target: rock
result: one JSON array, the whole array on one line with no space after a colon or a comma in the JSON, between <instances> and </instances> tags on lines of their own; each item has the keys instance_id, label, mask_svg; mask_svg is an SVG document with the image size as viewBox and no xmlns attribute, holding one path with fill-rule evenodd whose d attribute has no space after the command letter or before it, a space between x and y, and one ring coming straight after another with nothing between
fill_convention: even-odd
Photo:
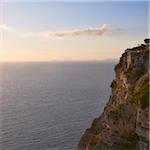
<instances>
[{"instance_id":1,"label":"rock","mask_svg":"<svg viewBox=\"0 0 150 150\"><path fill-rule=\"evenodd\" d=\"M100 117L95 119L89 129L87 129L81 138L78 145L78 150L138 150L148 150L149 144L149 84L149 72L148 74L149 68L149 47L143 44L141 46L132 48L133 49L127 49L122 55L119 62L115 67L115 71L116 75L115 79L111 82L112 93L107 104L106 105L103 112Z\"/></svg>"}]
</instances>

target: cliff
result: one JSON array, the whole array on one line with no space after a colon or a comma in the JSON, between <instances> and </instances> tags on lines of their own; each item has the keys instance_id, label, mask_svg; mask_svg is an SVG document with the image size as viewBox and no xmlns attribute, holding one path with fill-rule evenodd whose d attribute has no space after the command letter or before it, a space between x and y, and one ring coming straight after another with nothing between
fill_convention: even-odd
<instances>
[{"instance_id":1,"label":"cliff","mask_svg":"<svg viewBox=\"0 0 150 150\"><path fill-rule=\"evenodd\" d=\"M113 80L111 84L112 92L108 102L105 107L103 112L99 117L94 120L90 128L86 130L84 134L81 138L78 145L78 150L148 150L149 144L149 42L145 44L141 44L141 46L135 47L131 49L127 49L122 55L119 62L115 67L115 73L116 75L115 80Z\"/></svg>"}]
</instances>

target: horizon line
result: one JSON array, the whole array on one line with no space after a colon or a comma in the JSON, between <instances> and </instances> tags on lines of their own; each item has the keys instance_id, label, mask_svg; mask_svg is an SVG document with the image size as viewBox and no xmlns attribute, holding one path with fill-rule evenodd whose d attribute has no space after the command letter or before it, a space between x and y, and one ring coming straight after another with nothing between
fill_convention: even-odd
<instances>
[{"instance_id":1,"label":"horizon line","mask_svg":"<svg viewBox=\"0 0 150 150\"><path fill-rule=\"evenodd\" d=\"M115 62L119 60L117 59L105 59L101 60L50 60L36 61L0 61L0 63L41 63L56 62L61 62L59 63L63 62L61 63L65 62L64 63L74 62L78 62L76 63L81 62Z\"/></svg>"}]
</instances>

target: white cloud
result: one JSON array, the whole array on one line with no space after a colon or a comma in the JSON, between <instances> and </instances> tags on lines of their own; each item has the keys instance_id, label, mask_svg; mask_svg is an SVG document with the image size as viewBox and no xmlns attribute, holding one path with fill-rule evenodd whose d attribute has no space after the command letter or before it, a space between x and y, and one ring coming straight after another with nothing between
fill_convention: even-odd
<instances>
[{"instance_id":1,"label":"white cloud","mask_svg":"<svg viewBox=\"0 0 150 150\"><path fill-rule=\"evenodd\" d=\"M105 34L106 32L108 35L115 34L115 35L122 30L121 28L111 27L111 25L109 25L103 24L102 26L94 28L86 28L71 30L64 31L58 32L49 31L37 32L24 32L15 30L5 24L0 24L0 31L4 31L2 30L9 32L14 32L12 33L20 37L27 38L33 37L50 38L50 37L53 38L63 37L80 36L101 36Z\"/></svg>"},{"instance_id":2,"label":"white cloud","mask_svg":"<svg viewBox=\"0 0 150 150\"><path fill-rule=\"evenodd\" d=\"M106 24L102 25L101 27L95 28L87 28L72 30L65 31L59 32L49 32L49 36L59 37L68 36L78 36L82 35L93 36L100 36L104 34L108 31Z\"/></svg>"},{"instance_id":3,"label":"white cloud","mask_svg":"<svg viewBox=\"0 0 150 150\"><path fill-rule=\"evenodd\" d=\"M13 32L13 30L10 26L9 28L6 24L0 24L0 30L8 31L9 32Z\"/></svg>"}]
</instances>

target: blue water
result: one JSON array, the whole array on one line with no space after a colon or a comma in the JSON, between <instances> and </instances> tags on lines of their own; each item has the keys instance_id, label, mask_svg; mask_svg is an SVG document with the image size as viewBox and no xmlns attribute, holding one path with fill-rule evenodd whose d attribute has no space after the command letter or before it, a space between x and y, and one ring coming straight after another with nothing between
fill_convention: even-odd
<instances>
[{"instance_id":1,"label":"blue water","mask_svg":"<svg viewBox=\"0 0 150 150\"><path fill-rule=\"evenodd\" d=\"M79 140L85 129L89 127L93 119L98 116L103 110L103 108L108 99L110 92L109 84L114 77L114 73L113 69L115 63L101 62L67 62L69 63L56 62L50 63L6 63L0 64L0 149L3 150L75 150Z\"/></svg>"}]
</instances>

